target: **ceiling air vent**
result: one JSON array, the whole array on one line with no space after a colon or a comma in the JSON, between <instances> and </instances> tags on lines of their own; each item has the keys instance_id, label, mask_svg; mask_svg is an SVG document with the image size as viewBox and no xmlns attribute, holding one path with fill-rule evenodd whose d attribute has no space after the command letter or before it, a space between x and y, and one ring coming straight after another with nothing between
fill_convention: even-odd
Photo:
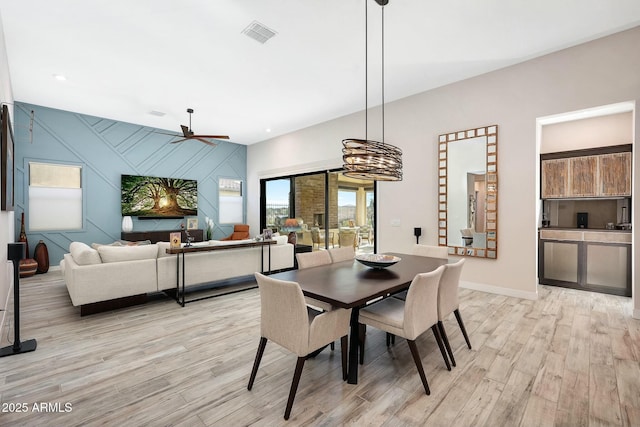
<instances>
[{"instance_id":1,"label":"ceiling air vent","mask_svg":"<svg viewBox=\"0 0 640 427\"><path fill-rule=\"evenodd\" d=\"M246 27L242 32L242 33L255 40L263 44L271 38L277 34L277 33L264 25L256 21L254 21Z\"/></svg>"}]
</instances>

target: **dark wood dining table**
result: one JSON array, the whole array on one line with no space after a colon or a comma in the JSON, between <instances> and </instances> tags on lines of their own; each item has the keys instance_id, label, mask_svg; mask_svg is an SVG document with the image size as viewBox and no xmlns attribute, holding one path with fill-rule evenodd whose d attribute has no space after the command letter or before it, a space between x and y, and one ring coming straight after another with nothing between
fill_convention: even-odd
<instances>
[{"instance_id":1,"label":"dark wood dining table","mask_svg":"<svg viewBox=\"0 0 640 427\"><path fill-rule=\"evenodd\" d=\"M351 308L350 337L348 365L348 383L357 384L358 376L359 328L358 324L359 310L373 300L384 298L408 288L416 274L432 271L447 263L446 259L433 258L407 254L390 252L385 254L402 258L398 263L383 269L370 268L355 260L339 262L300 270L293 270L277 273L269 276L276 279L298 282L305 295L341 308Z\"/></svg>"}]
</instances>

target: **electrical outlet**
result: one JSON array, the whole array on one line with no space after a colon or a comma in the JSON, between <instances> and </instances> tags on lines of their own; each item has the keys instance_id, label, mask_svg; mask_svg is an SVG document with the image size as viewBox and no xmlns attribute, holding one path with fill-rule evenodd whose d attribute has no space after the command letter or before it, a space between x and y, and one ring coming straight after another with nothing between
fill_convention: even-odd
<instances>
[{"instance_id":1,"label":"electrical outlet","mask_svg":"<svg viewBox=\"0 0 640 427\"><path fill-rule=\"evenodd\" d=\"M400 227L401 221L400 223L400 219L392 219L391 222L391 226L394 227Z\"/></svg>"}]
</instances>

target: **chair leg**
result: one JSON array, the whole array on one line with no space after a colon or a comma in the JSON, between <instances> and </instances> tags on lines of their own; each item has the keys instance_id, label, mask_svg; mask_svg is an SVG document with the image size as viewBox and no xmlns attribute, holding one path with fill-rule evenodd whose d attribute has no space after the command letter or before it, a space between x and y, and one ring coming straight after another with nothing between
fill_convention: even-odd
<instances>
[{"instance_id":1,"label":"chair leg","mask_svg":"<svg viewBox=\"0 0 640 427\"><path fill-rule=\"evenodd\" d=\"M360 347L359 361L360 365L363 365L364 361L364 349L365 345L366 329L366 325L362 324L359 324L359 349Z\"/></svg>"},{"instance_id":2,"label":"chair leg","mask_svg":"<svg viewBox=\"0 0 640 427\"><path fill-rule=\"evenodd\" d=\"M407 340L410 349L419 374L423 384L426 394L430 396L430 391L421 360L415 341L411 340Z\"/></svg>"},{"instance_id":3,"label":"chair leg","mask_svg":"<svg viewBox=\"0 0 640 427\"><path fill-rule=\"evenodd\" d=\"M460 314L458 309L455 309L454 312L456 318L460 327L467 344L468 348L471 349L472 347L466 331L466 329L463 322Z\"/></svg>"},{"instance_id":4,"label":"chair leg","mask_svg":"<svg viewBox=\"0 0 640 427\"><path fill-rule=\"evenodd\" d=\"M436 324L434 324L431 328L435 338L440 350L446 366L449 371L451 371L451 366L448 359L440 334L439 330Z\"/></svg>"},{"instance_id":5,"label":"chair leg","mask_svg":"<svg viewBox=\"0 0 640 427\"><path fill-rule=\"evenodd\" d=\"M456 366L455 358L454 357L445 329L442 321L438 321L437 325L442 339L449 355L449 357L451 361L452 366Z\"/></svg>"},{"instance_id":6,"label":"chair leg","mask_svg":"<svg viewBox=\"0 0 640 427\"><path fill-rule=\"evenodd\" d=\"M330 347L331 351L334 351L335 349L335 344L333 341L330 343Z\"/></svg>"},{"instance_id":7,"label":"chair leg","mask_svg":"<svg viewBox=\"0 0 640 427\"><path fill-rule=\"evenodd\" d=\"M306 357L298 357L296 366L287 403L286 409L285 410L284 419L287 420L289 419L292 407L299 382L301 375L302 370L306 359Z\"/></svg>"},{"instance_id":8,"label":"chair leg","mask_svg":"<svg viewBox=\"0 0 640 427\"><path fill-rule=\"evenodd\" d=\"M344 335L346 336L341 337L341 357L342 365L343 381L347 380L347 367L348 345L348 335Z\"/></svg>"},{"instance_id":9,"label":"chair leg","mask_svg":"<svg viewBox=\"0 0 640 427\"><path fill-rule=\"evenodd\" d=\"M251 390L262 358L267 341L266 337L261 337L260 340L259 345L255 359L248 386L248 390Z\"/></svg>"},{"instance_id":10,"label":"chair leg","mask_svg":"<svg viewBox=\"0 0 640 427\"><path fill-rule=\"evenodd\" d=\"M387 332L386 335L386 346L388 347L392 345L395 345L395 335Z\"/></svg>"}]
</instances>

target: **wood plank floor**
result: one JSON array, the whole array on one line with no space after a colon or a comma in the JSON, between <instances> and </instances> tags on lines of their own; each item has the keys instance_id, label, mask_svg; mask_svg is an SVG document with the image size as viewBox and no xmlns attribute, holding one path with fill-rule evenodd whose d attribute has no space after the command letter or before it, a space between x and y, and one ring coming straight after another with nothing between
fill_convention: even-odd
<instances>
[{"instance_id":1,"label":"wood plank floor","mask_svg":"<svg viewBox=\"0 0 640 427\"><path fill-rule=\"evenodd\" d=\"M21 339L37 338L37 351L0 359L0 425L237 426L311 425L428 426L640 426L640 321L631 318L631 299L540 285L537 302L461 289L461 310L474 350L468 350L453 316L446 323L458 366L447 372L431 332L417 340L432 394L425 395L406 343L401 339L387 349L383 332L368 329L365 365L361 367L358 386L341 382L339 350L324 352L306 363L290 420L285 423L283 415L296 356L269 342L252 392L246 388L259 339L259 292L255 289L189 304L184 308L162 296L144 305L81 318L71 303L59 271L21 280ZM4 330L1 345L14 335ZM15 411L24 404L27 412Z\"/></svg>"}]
</instances>

